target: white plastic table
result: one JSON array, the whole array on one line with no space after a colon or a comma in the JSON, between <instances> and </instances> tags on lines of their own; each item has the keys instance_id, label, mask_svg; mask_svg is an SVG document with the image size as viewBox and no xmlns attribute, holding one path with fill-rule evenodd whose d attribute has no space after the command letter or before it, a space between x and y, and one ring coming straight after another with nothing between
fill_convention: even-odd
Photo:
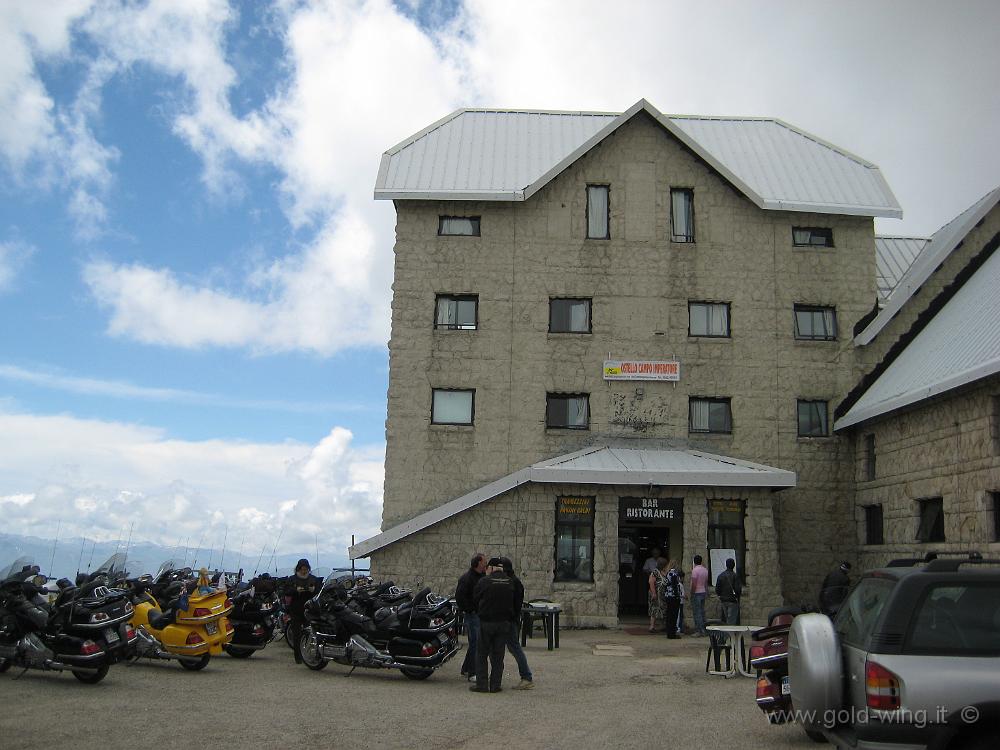
<instances>
[{"instance_id":1,"label":"white plastic table","mask_svg":"<svg viewBox=\"0 0 1000 750\"><path fill-rule=\"evenodd\" d=\"M723 670L707 669L709 675L720 675L727 678L736 676L738 674L749 677L754 677L754 672L750 670L746 650L746 641L748 636L764 626L758 625L708 625L705 629L710 634L724 634L729 637L732 650L729 670ZM709 649L711 656L714 646L710 639Z\"/></svg>"}]
</instances>

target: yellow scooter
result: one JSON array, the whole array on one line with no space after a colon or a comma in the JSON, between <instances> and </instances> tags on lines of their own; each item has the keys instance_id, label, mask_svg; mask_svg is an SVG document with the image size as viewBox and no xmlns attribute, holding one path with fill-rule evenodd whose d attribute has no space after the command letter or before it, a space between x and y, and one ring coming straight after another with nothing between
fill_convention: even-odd
<instances>
[{"instance_id":1,"label":"yellow scooter","mask_svg":"<svg viewBox=\"0 0 1000 750\"><path fill-rule=\"evenodd\" d=\"M209 584L206 570L202 569L195 591L188 595L185 583L177 581L166 586L161 597L169 602L163 609L149 591L150 581L136 581L132 587L135 610L131 622L138 635L135 658L169 659L178 660L183 668L194 671L207 667L211 654L222 654L223 646L233 639L233 627L227 617L233 608L225 589L216 589ZM162 565L156 580L163 579Z\"/></svg>"}]
</instances>

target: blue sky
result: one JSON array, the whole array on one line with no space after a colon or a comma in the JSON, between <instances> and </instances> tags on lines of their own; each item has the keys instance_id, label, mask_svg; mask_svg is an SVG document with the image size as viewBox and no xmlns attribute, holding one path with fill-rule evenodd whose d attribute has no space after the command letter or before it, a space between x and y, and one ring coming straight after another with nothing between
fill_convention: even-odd
<instances>
[{"instance_id":1,"label":"blue sky","mask_svg":"<svg viewBox=\"0 0 1000 750\"><path fill-rule=\"evenodd\" d=\"M282 536L284 549L315 545L341 553L350 534L374 534L380 520L393 220L392 205L371 198L381 151L460 106L621 111L643 96L664 112L780 117L879 164L905 211L903 221L878 221L879 232L927 235L999 183L1000 94L982 83L1000 69L993 33L1000 18L996 3L811 3L628 4L430 0L287 0L266 5L209 0L133 2L66 0L0 6L0 183L0 512L6 531L46 537L59 522L71 534L113 539L133 521L137 537L167 544L208 524L210 535Z\"/></svg>"}]
</instances>

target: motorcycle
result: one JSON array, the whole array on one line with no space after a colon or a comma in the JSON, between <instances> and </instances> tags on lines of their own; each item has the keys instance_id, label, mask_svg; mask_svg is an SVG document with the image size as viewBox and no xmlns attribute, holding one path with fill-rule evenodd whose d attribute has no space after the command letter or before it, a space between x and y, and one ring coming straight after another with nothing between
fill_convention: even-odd
<instances>
[{"instance_id":1,"label":"motorcycle","mask_svg":"<svg viewBox=\"0 0 1000 750\"><path fill-rule=\"evenodd\" d=\"M4 571L0 588L0 673L12 667L58 671L70 670L79 681L93 685L104 679L111 665L126 658L131 644L137 639L128 621L134 611L124 591L108 588L107 584L117 558L113 557L80 586L64 585L51 606L47 604L43 592L44 577L36 575L38 570L25 559L19 560Z\"/></svg>"},{"instance_id":2,"label":"motorcycle","mask_svg":"<svg viewBox=\"0 0 1000 750\"><path fill-rule=\"evenodd\" d=\"M750 665L757 673L755 696L757 705L772 724L781 724L791 720L793 711L788 670L788 639L793 618L811 609L806 607L779 607L768 613L768 626L754 632L749 651Z\"/></svg>"},{"instance_id":3,"label":"motorcycle","mask_svg":"<svg viewBox=\"0 0 1000 750\"><path fill-rule=\"evenodd\" d=\"M155 576L130 581L132 598L135 608L132 623L138 635L135 659L143 658L178 661L183 668L193 671L201 670L208 665L211 655L222 653L224 646L233 639L233 626L227 618L233 606L225 589L212 588L203 574L190 592L192 581L190 569L177 569L172 561L168 560L161 565ZM167 602L165 607L160 606L159 601Z\"/></svg>"},{"instance_id":4,"label":"motorcycle","mask_svg":"<svg viewBox=\"0 0 1000 750\"><path fill-rule=\"evenodd\" d=\"M232 641L222 647L233 658L248 658L271 642L275 636L279 606L274 579L262 576L253 579L249 584L238 584L228 589L233 606L229 619L234 628Z\"/></svg>"},{"instance_id":5,"label":"motorcycle","mask_svg":"<svg viewBox=\"0 0 1000 750\"><path fill-rule=\"evenodd\" d=\"M332 574L327 578L318 594L307 602L304 608L305 625L302 631L300 650L304 665L312 670L321 670L331 661L354 668L398 669L409 679L424 680L461 650L456 633L457 617L454 605L446 598L434 595L428 587L397 606L381 606L370 615L364 612L375 600L369 592L361 593L364 587L350 591Z\"/></svg>"}]
</instances>

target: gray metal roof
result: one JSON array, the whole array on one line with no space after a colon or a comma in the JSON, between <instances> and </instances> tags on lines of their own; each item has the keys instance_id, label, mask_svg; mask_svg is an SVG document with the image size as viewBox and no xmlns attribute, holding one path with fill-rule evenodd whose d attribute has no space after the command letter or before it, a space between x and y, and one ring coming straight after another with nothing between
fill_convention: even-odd
<instances>
[{"instance_id":1,"label":"gray metal roof","mask_svg":"<svg viewBox=\"0 0 1000 750\"><path fill-rule=\"evenodd\" d=\"M876 236L877 286L879 303L883 305L904 274L930 240L928 238L918 237L888 236Z\"/></svg>"},{"instance_id":2,"label":"gray metal roof","mask_svg":"<svg viewBox=\"0 0 1000 750\"><path fill-rule=\"evenodd\" d=\"M375 199L411 199L525 201L600 141L642 110L693 150L760 208L869 216L902 217L902 210L876 166L778 119L666 116L642 99L623 113L573 112L464 109L455 112L395 146L383 155L375 188Z\"/></svg>"},{"instance_id":3,"label":"gray metal roof","mask_svg":"<svg viewBox=\"0 0 1000 750\"><path fill-rule=\"evenodd\" d=\"M848 427L991 375L1000 372L1000 252L995 252L965 283L841 419L836 421L835 430Z\"/></svg>"},{"instance_id":4,"label":"gray metal roof","mask_svg":"<svg viewBox=\"0 0 1000 750\"><path fill-rule=\"evenodd\" d=\"M888 298L883 308L854 339L855 345L868 345L939 266L984 216L1000 202L1000 187L997 187L937 231L903 275Z\"/></svg>"},{"instance_id":5,"label":"gray metal roof","mask_svg":"<svg viewBox=\"0 0 1000 750\"><path fill-rule=\"evenodd\" d=\"M366 557L377 550L528 482L549 483L679 486L765 487L778 489L797 486L795 472L695 450L644 450L597 446L540 462L488 484L359 543L348 549L351 559Z\"/></svg>"}]
</instances>

